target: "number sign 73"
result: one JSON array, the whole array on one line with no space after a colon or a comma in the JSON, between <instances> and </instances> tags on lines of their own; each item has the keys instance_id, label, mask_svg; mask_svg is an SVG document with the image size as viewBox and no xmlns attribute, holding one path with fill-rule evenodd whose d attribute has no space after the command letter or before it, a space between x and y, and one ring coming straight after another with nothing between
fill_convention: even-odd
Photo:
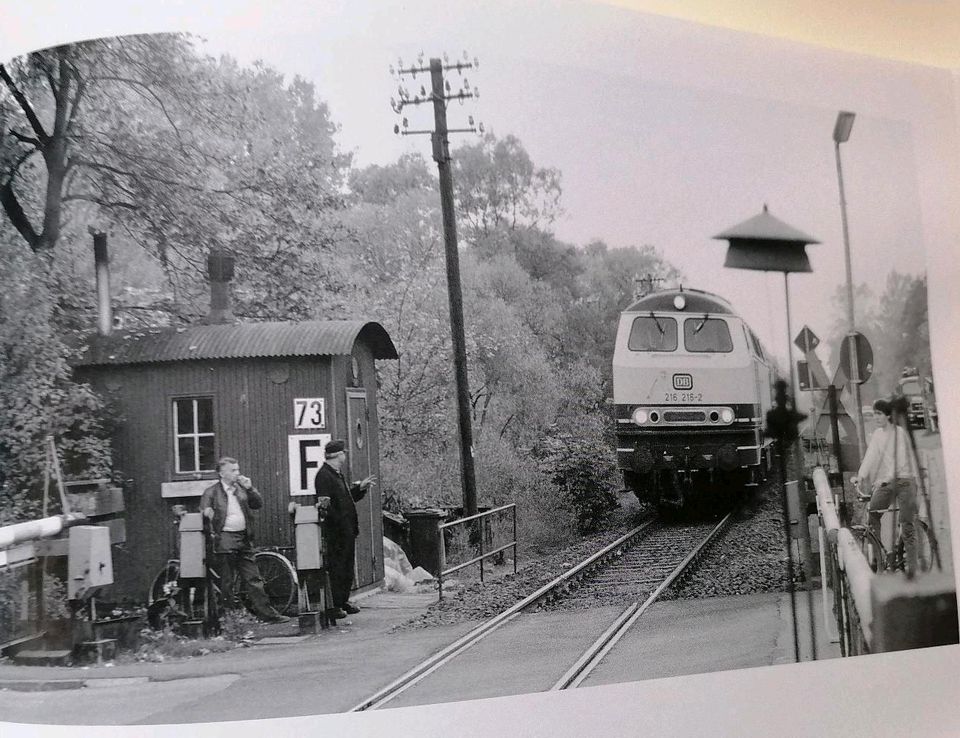
<instances>
[{"instance_id":1,"label":"number sign 73","mask_svg":"<svg viewBox=\"0 0 960 738\"><path fill-rule=\"evenodd\" d=\"M294 399L294 420L296 429L311 429L324 428L326 424L325 419L325 398L298 398Z\"/></svg>"}]
</instances>

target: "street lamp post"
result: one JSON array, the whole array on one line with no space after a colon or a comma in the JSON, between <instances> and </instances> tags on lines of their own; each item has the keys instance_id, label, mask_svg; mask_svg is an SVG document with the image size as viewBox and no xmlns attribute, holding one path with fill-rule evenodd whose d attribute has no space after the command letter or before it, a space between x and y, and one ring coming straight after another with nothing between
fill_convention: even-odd
<instances>
[{"instance_id":1,"label":"street lamp post","mask_svg":"<svg viewBox=\"0 0 960 738\"><path fill-rule=\"evenodd\" d=\"M861 406L861 396L858 372L859 365L857 351L857 343L854 337L855 329L854 296L847 213L840 152L840 145L849 139L855 117L854 113L842 111L838 115L833 132L840 199L845 261L847 297L847 320L850 361L848 376L851 383L855 407L854 418L856 428L859 458L864 458L865 438Z\"/></svg>"}]
</instances>

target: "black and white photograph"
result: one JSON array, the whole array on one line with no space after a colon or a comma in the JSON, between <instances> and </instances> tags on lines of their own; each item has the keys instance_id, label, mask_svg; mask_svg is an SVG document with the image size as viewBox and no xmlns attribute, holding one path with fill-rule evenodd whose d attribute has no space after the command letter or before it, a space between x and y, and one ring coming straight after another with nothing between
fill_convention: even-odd
<instances>
[{"instance_id":1,"label":"black and white photograph","mask_svg":"<svg viewBox=\"0 0 960 738\"><path fill-rule=\"evenodd\" d=\"M427 735L630 735L640 731L768 734L778 708L809 717L818 732L855 730L821 712L835 698L877 735L934 702L960 652L952 526L960 355L957 315L958 64L920 62L598 2L285 3L208 3L209 9L65 29L42 45L0 42L0 720L55 731L131 726L117 735L166 734L176 726L248 732ZM920 734L954 734L954 711L931 712L914 725Z\"/></svg>"}]
</instances>

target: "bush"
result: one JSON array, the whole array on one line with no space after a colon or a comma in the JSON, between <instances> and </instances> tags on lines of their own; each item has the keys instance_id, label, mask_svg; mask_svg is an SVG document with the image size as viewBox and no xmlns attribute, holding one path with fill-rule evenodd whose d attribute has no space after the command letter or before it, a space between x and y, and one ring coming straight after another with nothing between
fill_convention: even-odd
<instances>
[{"instance_id":1,"label":"bush","mask_svg":"<svg viewBox=\"0 0 960 738\"><path fill-rule=\"evenodd\" d=\"M477 450L478 498L492 507L513 503L517 505L518 538L521 549L540 549L571 541L576 536L576 522L571 509L565 502L561 489L541 473L534 458L526 450L519 450L502 440L481 438Z\"/></svg>"},{"instance_id":2,"label":"bush","mask_svg":"<svg viewBox=\"0 0 960 738\"><path fill-rule=\"evenodd\" d=\"M543 438L534 451L540 471L562 490L563 499L575 515L580 533L589 533L598 530L618 506L618 500L613 486L614 468L610 458L612 451L603 437L576 436L554 429L552 433Z\"/></svg>"},{"instance_id":3,"label":"bush","mask_svg":"<svg viewBox=\"0 0 960 738\"><path fill-rule=\"evenodd\" d=\"M571 507L566 504L559 488L540 472L535 460L529 454L500 439L483 435L478 438L475 447L475 466L478 502L482 506L496 507L511 503L516 503L519 545L521 549L540 548L570 541L576 535L576 522ZM400 511L423 507L457 508L463 505L459 466L459 449L455 446L446 452L421 453L416 458L411 454L383 460L381 468L385 483L384 491L385 509Z\"/></svg>"}]
</instances>

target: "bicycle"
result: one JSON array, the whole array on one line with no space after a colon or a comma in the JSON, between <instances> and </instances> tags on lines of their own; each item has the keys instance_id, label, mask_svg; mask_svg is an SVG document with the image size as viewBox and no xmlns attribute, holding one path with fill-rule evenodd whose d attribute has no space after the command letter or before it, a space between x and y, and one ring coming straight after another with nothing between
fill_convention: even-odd
<instances>
[{"instance_id":1,"label":"bicycle","mask_svg":"<svg viewBox=\"0 0 960 738\"><path fill-rule=\"evenodd\" d=\"M902 526L899 520L899 507L894 505L881 511L884 515L889 512L895 516L894 528L897 532L896 539L891 551L886 547L880 537L874 534L867 525L852 525L851 530L872 571L877 572L885 571L894 572L906 570L906 554ZM928 521L917 515L914 521L914 526L917 549L917 574L929 572L938 558L938 543ZM860 494L857 499L866 502L869 497Z\"/></svg>"},{"instance_id":2,"label":"bicycle","mask_svg":"<svg viewBox=\"0 0 960 738\"><path fill-rule=\"evenodd\" d=\"M264 583L264 587L273 608L285 615L298 598L299 586L297 571L288 558L282 554L281 550L292 550L292 547L271 547L255 552L254 557ZM185 592L180 593L187 603L182 610L188 615L195 614L199 605L205 613L204 622L214 611L218 617L222 601L219 573L212 564L214 557L209 536L205 533L207 548L207 579L212 597L195 585L189 583ZM169 592L175 587L180 589L180 558L170 558L154 579L148 592L148 606L165 597L169 598ZM186 510L175 509L175 525ZM234 592L241 585L237 574L234 584Z\"/></svg>"},{"instance_id":3,"label":"bicycle","mask_svg":"<svg viewBox=\"0 0 960 738\"><path fill-rule=\"evenodd\" d=\"M204 534L207 553L205 557L205 577L201 579L180 579L180 558L169 559L162 570L154 579L148 592L148 619L152 627L159 629L166 625L175 625L191 621L201 621L206 634L219 632L222 607L222 598L219 583L219 576L212 566L211 546L208 537ZM177 526L186 511L184 506L176 504L173 508L174 518L173 524Z\"/></svg>"}]
</instances>

